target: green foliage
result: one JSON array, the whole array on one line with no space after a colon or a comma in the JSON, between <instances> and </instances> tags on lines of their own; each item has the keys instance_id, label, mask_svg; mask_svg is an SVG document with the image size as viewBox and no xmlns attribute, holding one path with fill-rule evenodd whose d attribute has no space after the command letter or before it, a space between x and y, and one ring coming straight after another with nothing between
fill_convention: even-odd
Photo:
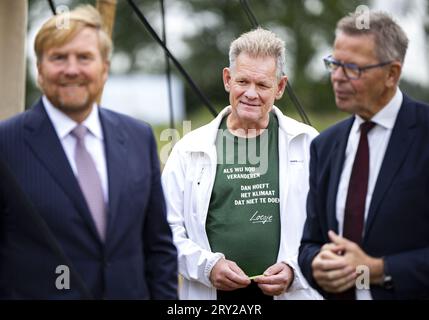
<instances>
[{"instance_id":1,"label":"green foliage","mask_svg":"<svg viewBox=\"0 0 429 320\"><path fill-rule=\"evenodd\" d=\"M286 41L287 55L287 73L300 100L306 110L332 110L332 91L326 78L315 77L308 69L317 52L324 47L329 48L334 38L334 31L337 19L348 13L355 10L356 6L366 3L361 1L339 1L335 0L321 1L292 1L270 0L254 0L249 3L260 25L276 32ZM187 39L187 43L193 50L192 54L184 63L189 70L204 70L193 75L197 82L208 95L210 100L215 102L219 109L228 103L221 79L221 69L228 65L228 47L230 42L244 32L249 31L252 27L238 0L230 1L211 1L189 0L196 16L206 13L216 14L219 20L218 25L198 30L197 35ZM188 92L187 97L190 111L199 105L196 97ZM315 4L312 11L305 6L306 2ZM276 103L283 109L284 104L291 105L290 101Z\"/></svg>"},{"instance_id":2,"label":"green foliage","mask_svg":"<svg viewBox=\"0 0 429 320\"><path fill-rule=\"evenodd\" d=\"M320 55L322 50L327 55L331 50L336 22L343 16L355 10L358 5L367 4L369 1L351 0L248 0L250 5L259 23L264 27L272 30L285 40L287 51L286 71L295 92L305 109L310 112L334 113L335 106L331 87L328 76L324 71ZM191 36L187 37L185 41L190 53L185 56L176 56L218 111L228 104L228 97L224 90L222 82L222 69L228 65L228 51L230 42L244 32L249 31L252 27L238 0L165 0L165 7L167 12L178 5L195 25ZM164 73L164 54L139 21L125 0L119 0L117 6L115 26L113 36L116 53L120 53L128 59L129 64L121 73ZM134 0L160 35L160 0ZM186 105L188 114L199 111L203 104L186 83ZM50 10L45 0L31 0L30 5L30 23L40 10ZM406 83L402 83L417 98L428 102L427 89ZM291 113L293 106L286 93L284 98L276 103L281 109ZM55 0L56 5L65 4L72 8L78 4L87 3L95 3L95 1L63 0ZM27 105L33 101L35 87L27 83ZM169 44L170 51L177 53L174 44ZM181 77L173 65L172 70Z\"/></svg>"}]
</instances>

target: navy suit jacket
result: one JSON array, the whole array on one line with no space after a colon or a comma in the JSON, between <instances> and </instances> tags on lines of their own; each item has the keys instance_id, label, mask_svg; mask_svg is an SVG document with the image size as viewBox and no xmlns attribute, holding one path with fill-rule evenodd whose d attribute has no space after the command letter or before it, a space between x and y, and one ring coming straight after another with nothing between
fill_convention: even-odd
<instances>
[{"instance_id":1,"label":"navy suit jacket","mask_svg":"<svg viewBox=\"0 0 429 320\"><path fill-rule=\"evenodd\" d=\"M404 95L404 99L394 126L376 183L368 213L362 245L363 251L374 257L384 257L388 269L393 278L394 288L389 290L379 286L371 286L371 293L374 299L412 299L429 298L429 106L412 100ZM328 230L338 231L338 224L336 218L336 199L339 181L344 162L346 145L354 116L333 126L318 136L311 145L310 186L307 202L307 218L299 253L299 264L305 276L311 285L329 299L329 295L318 287L312 276L311 262L324 244L329 242Z\"/></svg>"},{"instance_id":2,"label":"navy suit jacket","mask_svg":"<svg viewBox=\"0 0 429 320\"><path fill-rule=\"evenodd\" d=\"M150 126L131 118L103 109L98 109L103 130L109 189L108 222L105 243L100 240L82 193L54 128L40 100L37 104L28 111L0 124L0 157L6 164L24 194L45 221L91 293L95 298L120 299L177 299L177 254L166 218L165 202L160 182L160 175L156 144ZM12 198L3 197L0 225L0 293L3 298L78 299L83 296L71 278L70 289L57 290L56 281L61 274L56 274L56 267L62 263L47 244L44 237L28 216Z\"/></svg>"}]
</instances>

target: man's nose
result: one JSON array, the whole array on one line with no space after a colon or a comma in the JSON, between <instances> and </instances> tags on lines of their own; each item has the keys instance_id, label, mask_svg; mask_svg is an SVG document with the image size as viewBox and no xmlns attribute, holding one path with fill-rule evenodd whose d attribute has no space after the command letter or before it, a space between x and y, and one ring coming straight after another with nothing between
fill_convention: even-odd
<instances>
[{"instance_id":1,"label":"man's nose","mask_svg":"<svg viewBox=\"0 0 429 320\"><path fill-rule=\"evenodd\" d=\"M76 58L71 56L67 60L65 68L65 74L69 76L73 76L78 74L79 72L79 64Z\"/></svg>"},{"instance_id":2,"label":"man's nose","mask_svg":"<svg viewBox=\"0 0 429 320\"><path fill-rule=\"evenodd\" d=\"M256 89L256 86L254 84L250 84L245 92L245 97L249 99L256 99L258 96Z\"/></svg>"},{"instance_id":3,"label":"man's nose","mask_svg":"<svg viewBox=\"0 0 429 320\"><path fill-rule=\"evenodd\" d=\"M348 80L348 79L345 73L344 68L339 66L339 67L334 70L331 71L331 77L332 81L344 81Z\"/></svg>"}]
</instances>

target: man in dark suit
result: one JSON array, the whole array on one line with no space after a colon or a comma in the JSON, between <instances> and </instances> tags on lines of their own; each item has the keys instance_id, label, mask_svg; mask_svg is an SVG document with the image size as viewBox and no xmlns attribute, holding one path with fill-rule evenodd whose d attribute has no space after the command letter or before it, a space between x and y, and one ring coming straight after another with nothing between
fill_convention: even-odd
<instances>
[{"instance_id":1,"label":"man in dark suit","mask_svg":"<svg viewBox=\"0 0 429 320\"><path fill-rule=\"evenodd\" d=\"M310 188L307 203L307 217L299 254L299 264L308 281L327 298L336 299L410 299L429 298L429 109L427 105L414 101L399 90L398 84L408 44L408 40L404 32L387 14L371 12L366 26L362 25L362 18L355 14L346 17L338 22L333 54L324 60L330 73L337 105L339 109L355 115L328 129L314 140L311 147Z\"/></svg>"},{"instance_id":2,"label":"man in dark suit","mask_svg":"<svg viewBox=\"0 0 429 320\"><path fill-rule=\"evenodd\" d=\"M7 195L3 196L0 224L0 293L3 298L15 299L76 299L93 297L99 299L177 299L177 255L166 218L164 197L161 186L156 144L150 126L136 120L98 107L95 102L107 78L111 45L110 39L102 28L101 17L92 6L82 6L61 16L52 17L42 27L37 35L35 43L38 71L38 83L44 95L30 110L0 124L0 157L6 164L23 195L30 203L31 210L23 209ZM6 182L2 182L2 190L7 189Z\"/></svg>"}]
</instances>

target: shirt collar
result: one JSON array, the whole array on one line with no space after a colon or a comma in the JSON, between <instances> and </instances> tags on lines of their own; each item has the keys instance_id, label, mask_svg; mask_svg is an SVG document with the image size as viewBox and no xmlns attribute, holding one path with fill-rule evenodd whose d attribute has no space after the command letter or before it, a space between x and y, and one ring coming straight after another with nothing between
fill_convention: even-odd
<instances>
[{"instance_id":1,"label":"shirt collar","mask_svg":"<svg viewBox=\"0 0 429 320\"><path fill-rule=\"evenodd\" d=\"M43 104L48 115L53 124L54 127L57 134L60 139L63 139L79 124L73 120L57 108L55 108L45 95L42 98ZM99 117L97 105L94 103L91 113L88 116L82 123L89 131L92 134L98 139L103 140L103 133Z\"/></svg>"},{"instance_id":2,"label":"shirt collar","mask_svg":"<svg viewBox=\"0 0 429 320\"><path fill-rule=\"evenodd\" d=\"M399 88L397 88L396 92L393 98L389 102L386 106L385 106L377 113L372 117L371 121L384 128L389 129L393 129L396 119L403 101L403 95ZM366 121L358 115L355 115L355 124L356 124L355 128L358 132L361 124Z\"/></svg>"}]
</instances>

